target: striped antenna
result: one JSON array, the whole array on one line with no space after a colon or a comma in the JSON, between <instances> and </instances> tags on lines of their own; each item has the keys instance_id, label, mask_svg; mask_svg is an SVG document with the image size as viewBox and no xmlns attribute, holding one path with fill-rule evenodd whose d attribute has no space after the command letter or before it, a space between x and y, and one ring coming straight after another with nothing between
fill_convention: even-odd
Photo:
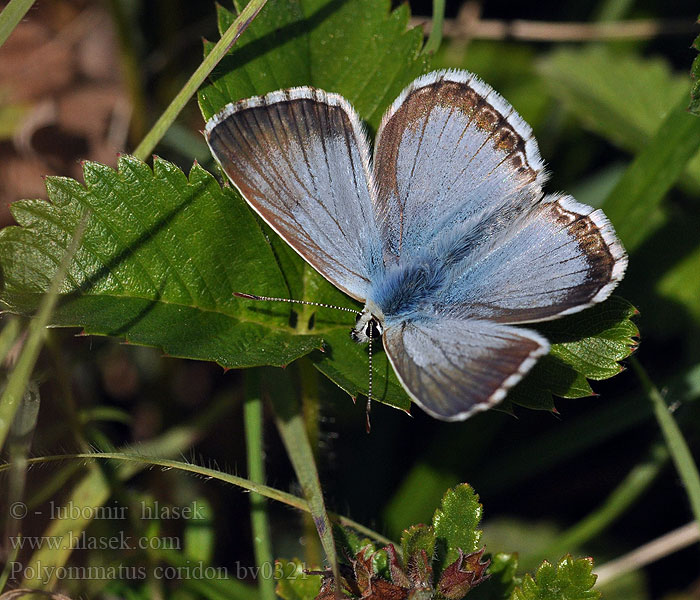
<instances>
[{"instance_id":1,"label":"striped antenna","mask_svg":"<svg viewBox=\"0 0 700 600\"><path fill-rule=\"evenodd\" d=\"M233 295L237 297L251 300L266 301L276 301L300 304L340 310L357 314L361 314L361 311L344 307L309 301L276 297L271 297L248 294L244 293L234 292Z\"/></svg>"},{"instance_id":2,"label":"striped antenna","mask_svg":"<svg viewBox=\"0 0 700 600\"><path fill-rule=\"evenodd\" d=\"M369 370L368 393L366 409L366 431L368 435L371 430L370 414L372 397L372 362L373 352L372 343L373 337L371 334L368 339L369 365ZM374 323L370 321L370 328L374 328Z\"/></svg>"},{"instance_id":3,"label":"striped antenna","mask_svg":"<svg viewBox=\"0 0 700 600\"><path fill-rule=\"evenodd\" d=\"M321 303L294 299L275 297L271 297L234 292L233 295L240 298L261 301L278 301L340 310L353 313L357 315L362 314L362 311L358 311L354 309ZM366 430L369 435L371 428L370 416L372 396L372 344L373 334L368 335L369 353L369 372L368 393L366 409ZM374 327L374 323L370 322L370 329Z\"/></svg>"}]
</instances>

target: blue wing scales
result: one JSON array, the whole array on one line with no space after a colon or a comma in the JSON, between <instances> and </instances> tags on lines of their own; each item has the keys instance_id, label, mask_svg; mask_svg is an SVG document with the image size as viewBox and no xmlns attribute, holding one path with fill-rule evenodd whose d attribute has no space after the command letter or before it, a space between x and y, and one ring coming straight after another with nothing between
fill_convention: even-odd
<instances>
[{"instance_id":1,"label":"blue wing scales","mask_svg":"<svg viewBox=\"0 0 700 600\"><path fill-rule=\"evenodd\" d=\"M503 400L508 390L518 382L534 365L537 359L549 351L549 343L536 332L482 320L470 319L409 320L387 328L382 336L386 352L402 384L415 402L431 415L442 420L462 420Z\"/></svg>"},{"instance_id":2,"label":"blue wing scales","mask_svg":"<svg viewBox=\"0 0 700 600\"><path fill-rule=\"evenodd\" d=\"M356 114L343 97L311 88L295 88L248 99L229 106L207 123L206 136L212 153L233 183L256 212L311 265L332 283L355 299L364 300L375 271L382 268L382 247L372 199L373 188L368 143Z\"/></svg>"},{"instance_id":3,"label":"blue wing scales","mask_svg":"<svg viewBox=\"0 0 700 600\"><path fill-rule=\"evenodd\" d=\"M378 190L378 204L387 263L409 261L425 252L435 240L453 228L476 224L497 214L500 224L507 225L506 215L517 213L535 204L541 197L545 177L543 163L530 128L499 95L475 76L464 71L438 71L417 79L402 93L383 118L376 138L374 167Z\"/></svg>"}]
</instances>

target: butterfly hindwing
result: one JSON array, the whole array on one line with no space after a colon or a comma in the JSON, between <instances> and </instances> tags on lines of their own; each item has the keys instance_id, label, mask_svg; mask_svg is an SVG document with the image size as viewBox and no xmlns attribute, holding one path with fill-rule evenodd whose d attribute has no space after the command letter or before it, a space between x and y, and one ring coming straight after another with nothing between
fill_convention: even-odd
<instances>
[{"instance_id":1,"label":"butterfly hindwing","mask_svg":"<svg viewBox=\"0 0 700 600\"><path fill-rule=\"evenodd\" d=\"M523 323L541 321L576 312L606 299L622 278L627 264L627 257L610 224L602 212L577 202L569 196L548 196L516 220L491 243L475 248L454 269L456 276L439 300L439 309L444 314L463 317L487 319L503 323Z\"/></svg>"},{"instance_id":2,"label":"butterfly hindwing","mask_svg":"<svg viewBox=\"0 0 700 600\"><path fill-rule=\"evenodd\" d=\"M271 227L323 276L355 299L365 300L369 283L382 261L382 249L372 201L369 147L357 115L343 97L311 88L296 88L277 92L232 104L207 123L206 137L213 154L228 176L244 197Z\"/></svg>"},{"instance_id":3,"label":"butterfly hindwing","mask_svg":"<svg viewBox=\"0 0 700 600\"><path fill-rule=\"evenodd\" d=\"M549 343L536 332L476 319L408 320L386 329L383 335L386 352L402 384L415 402L431 415L442 420L462 420L475 413L486 409L501 401L508 392L549 348Z\"/></svg>"}]
</instances>

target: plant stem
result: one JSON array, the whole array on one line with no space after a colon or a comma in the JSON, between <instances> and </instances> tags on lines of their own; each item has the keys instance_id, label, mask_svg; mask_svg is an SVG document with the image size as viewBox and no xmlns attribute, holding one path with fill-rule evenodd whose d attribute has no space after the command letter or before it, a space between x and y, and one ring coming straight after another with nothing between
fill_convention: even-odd
<instances>
[{"instance_id":1,"label":"plant stem","mask_svg":"<svg viewBox=\"0 0 700 600\"><path fill-rule=\"evenodd\" d=\"M445 9L445 0L433 0L433 14L431 30L427 41L422 52L428 54L434 54L439 48L442 41Z\"/></svg>"},{"instance_id":2,"label":"plant stem","mask_svg":"<svg viewBox=\"0 0 700 600\"><path fill-rule=\"evenodd\" d=\"M271 401L274 407L277 426L289 457L308 504L317 532L336 581L339 581L337 558L331 524L326 509L313 451L307 433L301 408L293 392L291 379L285 373L278 370L268 370L269 376L265 380L269 390Z\"/></svg>"},{"instance_id":3,"label":"plant stem","mask_svg":"<svg viewBox=\"0 0 700 600\"><path fill-rule=\"evenodd\" d=\"M696 523L700 526L700 475L684 438L662 395L653 383L636 357L631 357L630 362L642 385L651 403L673 461L685 487Z\"/></svg>"},{"instance_id":4,"label":"plant stem","mask_svg":"<svg viewBox=\"0 0 700 600\"><path fill-rule=\"evenodd\" d=\"M11 34L14 29L19 23L34 3L34 0L11 0L0 14L0 45L1 47Z\"/></svg>"},{"instance_id":5,"label":"plant stem","mask_svg":"<svg viewBox=\"0 0 700 600\"><path fill-rule=\"evenodd\" d=\"M300 391L302 412L309 442L314 453L314 458L318 460L319 422L319 407L318 372L308 357L302 357L297 363L300 380ZM304 513L305 556L308 564L321 564L322 558L322 550L312 515Z\"/></svg>"},{"instance_id":6,"label":"plant stem","mask_svg":"<svg viewBox=\"0 0 700 600\"><path fill-rule=\"evenodd\" d=\"M247 454L248 478L252 481L264 484L265 474L263 443L263 405L260 392L260 378L258 369L248 369L245 374L246 382L245 390L246 394L244 406L244 418ZM267 511L267 501L265 497L256 493L251 493L250 498L254 556L261 574L266 572L265 565L272 565L274 560L272 551L270 529ZM275 578L261 576L258 581L259 591L263 600L275 600Z\"/></svg>"},{"instance_id":7,"label":"plant stem","mask_svg":"<svg viewBox=\"0 0 700 600\"><path fill-rule=\"evenodd\" d=\"M36 316L29 324L29 333L16 365L9 376L6 387L0 398L0 450L4 445L9 431L34 368L46 334L46 326L58 300L60 288L73 257L79 246L88 222L88 213L84 212L74 232L71 240L52 279L50 287L42 300Z\"/></svg>"},{"instance_id":8,"label":"plant stem","mask_svg":"<svg viewBox=\"0 0 700 600\"><path fill-rule=\"evenodd\" d=\"M278 501L291 507L303 511L311 511L307 500L286 492L227 473L199 465L143 454L132 454L125 452L94 452L57 455L28 458L26 462L29 466L69 460L113 460L126 463L130 467L124 472L120 472L120 479L124 479L149 466L158 466L228 483L249 491L258 493L268 498ZM391 544L398 545L396 542L349 518L330 512L333 521L356 530L361 534L385 545ZM12 466L8 463L1 463L0 468L0 474L8 471ZM149 449L149 442L145 442L131 449L139 451L143 449ZM97 506L93 503L89 506Z\"/></svg>"},{"instance_id":9,"label":"plant stem","mask_svg":"<svg viewBox=\"0 0 700 600\"><path fill-rule=\"evenodd\" d=\"M224 57L231 47L264 6L267 0L250 0L250 1L205 58L135 150L133 155L144 161L152 151L187 103L194 95L220 60Z\"/></svg>"},{"instance_id":10,"label":"plant stem","mask_svg":"<svg viewBox=\"0 0 700 600\"><path fill-rule=\"evenodd\" d=\"M657 538L652 541L637 548L628 554L603 564L596 568L597 580L596 585L605 584L626 574L632 572L693 544L697 543L700 536L696 522L691 522Z\"/></svg>"}]
</instances>

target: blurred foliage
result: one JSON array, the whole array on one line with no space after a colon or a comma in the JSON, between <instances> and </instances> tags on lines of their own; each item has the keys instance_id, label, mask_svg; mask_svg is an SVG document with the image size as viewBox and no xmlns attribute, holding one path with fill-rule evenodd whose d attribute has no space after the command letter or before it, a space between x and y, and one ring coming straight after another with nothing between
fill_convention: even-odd
<instances>
[{"instance_id":1,"label":"blurred foliage","mask_svg":"<svg viewBox=\"0 0 700 600\"><path fill-rule=\"evenodd\" d=\"M473 489L465 483L445 493L430 525L413 525L403 532L399 549L392 543L382 546L361 538L350 530L337 528L336 533L337 543L345 557L341 571L342 597L393 600L412 598L419 600L460 600L469 594L469 598L499 600L595 600L601 595L593 590L592 559L573 560L570 556L563 557L555 568L547 560L538 567L534 578L528 574L523 577L517 576L518 562L515 555L500 553L485 555L485 547L480 547L481 532L478 528L482 514L482 507ZM304 567L297 558L290 562L281 560L276 563L277 594L285 600L330 600L335 597L336 585L329 570L322 572L323 579L319 580L316 571Z\"/></svg>"}]
</instances>

